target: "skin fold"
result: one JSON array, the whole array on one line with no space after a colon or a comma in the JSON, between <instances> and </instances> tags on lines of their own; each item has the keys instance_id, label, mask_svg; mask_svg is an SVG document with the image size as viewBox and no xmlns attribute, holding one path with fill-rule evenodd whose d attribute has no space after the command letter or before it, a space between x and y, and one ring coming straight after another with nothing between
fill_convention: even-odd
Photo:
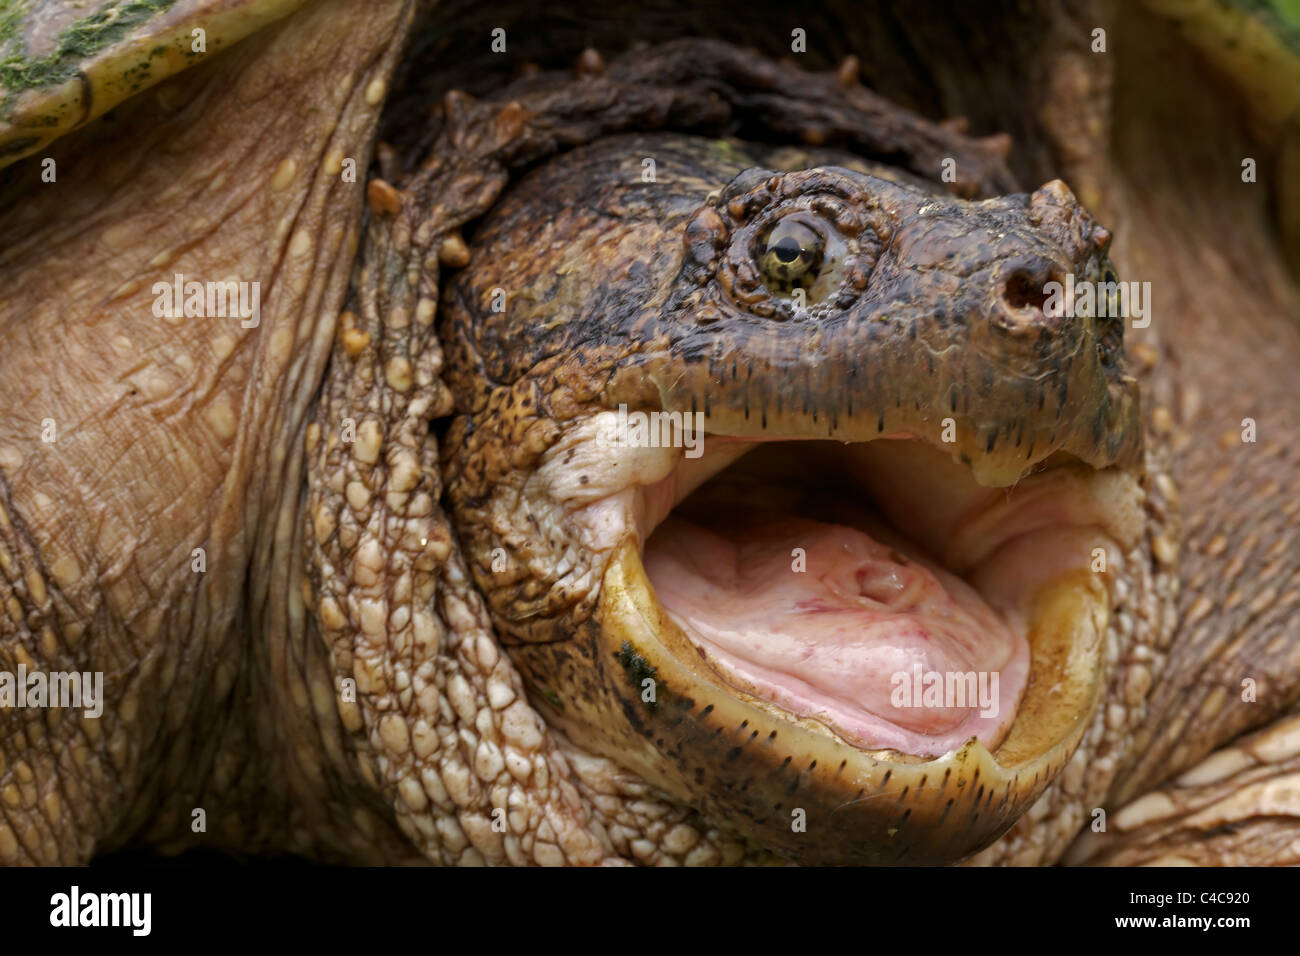
<instances>
[{"instance_id":1,"label":"skin fold","mask_svg":"<svg viewBox=\"0 0 1300 956\"><path fill-rule=\"evenodd\" d=\"M559 713L538 690L599 643L599 590L517 570L552 547L521 525L527 482L574 421L620 403L689 402L709 393L702 357L715 341L758 362L760 387L732 384L712 394L721 418L770 395L783 355L807 351L794 323L696 322L717 266L710 237L742 228L727 200L764 186L737 176L763 165L798 199L829 179L797 171L845 164L836 187L902 213L931 197L968 265L982 248L966 231L977 208L1011 237L987 262L1100 274L1104 259L1157 289L1157 321L1124 334L1125 356L1101 362L1105 327L1053 329L1046 359L966 346L923 374L903 342L831 338L810 394L842 396L858 349L894 362L891 381L981 379L965 397L963 453L997 475L1037 460L1026 444L987 442L1014 424L1097 468L1115 468L1139 485L1144 528L1123 554L1095 708L1040 785L1017 791L994 826L936 820L934 833L970 863L1300 862L1297 619L1300 420L1287 386L1300 354L1300 300L1273 235L1264 191L1245 189L1236 170L1256 141L1219 99L1188 132L1189 103L1208 102L1192 65L1180 83L1128 47L1104 82L1071 67L1092 10L1070 10L1054 92L1081 109L1026 108L1040 134L1010 169L1003 140L968 137L855 84L853 71L808 72L714 41L691 41L529 75L481 99L453 91L403 125L421 131L371 154L386 113L407 118L415 84L398 71L417 21L414 4L307 4L0 174L0 669L103 671L104 717L57 709L0 711L0 863L75 863L124 845L301 854L329 861L530 864L889 862L867 853L766 831L718 786L679 785L673 763L721 765L730 750L689 736L647 758L625 675L650 661L569 672L595 717ZM155 318L151 285L176 273L261 282L261 321ZM590 244L584 268L550 290L584 320L548 326L538 298L522 331L476 306L493 287L540 291L552 266ZM899 250L889 310L926 331L944 267L923 241ZM626 182L650 150L693 170L651 208L625 208L617 188L546 210L579 184ZM1062 398L1037 412L1015 369L1050 370ZM850 801L826 775L808 772L805 806L833 811ZM845 436L876 437L883 398L867 416L828 404ZM969 283L962 315L994 315L1004 283ZM756 160L710 146L738 130L786 150L755 146ZM1128 11L1126 27L1162 51L1159 24ZM884 824L851 811L838 822L856 837ZM734 703L720 695L697 728L711 732ZM578 546L575 567L604 567L610 554ZM57 159L58 183L35 186L44 155ZM550 190L510 192L529 168ZM582 738L593 720L609 730L605 747ZM946 156L963 172L954 184L936 177ZM908 286L923 259L936 285ZM660 284L625 280L634 261ZM1240 440L1245 417L1257 422L1258 442ZM747 775L765 781L772 767L756 758ZM573 160L603 156L584 178ZM1114 138L1096 131L1113 107ZM904 793L920 819L929 802Z\"/></svg>"}]
</instances>

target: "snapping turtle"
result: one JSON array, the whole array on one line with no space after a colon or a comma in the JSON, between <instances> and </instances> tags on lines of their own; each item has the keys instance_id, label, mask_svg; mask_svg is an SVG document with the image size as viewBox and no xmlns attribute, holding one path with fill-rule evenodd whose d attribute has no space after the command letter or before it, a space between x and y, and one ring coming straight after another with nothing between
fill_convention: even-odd
<instances>
[{"instance_id":1,"label":"snapping turtle","mask_svg":"<svg viewBox=\"0 0 1300 956\"><path fill-rule=\"evenodd\" d=\"M1282 371L1300 357L1297 293L1269 224L1269 195L1241 180L1242 143L1290 143L1277 97L1244 128L1221 98L1188 117L1183 98L1201 95L1183 49L1150 13L1113 14L1110 32L1139 39L1110 60L1086 60L1098 12L1085 4L1007 32L1011 45L1039 51L1006 69L1047 70L1046 98L1004 106L1023 155L890 102L887 47L936 19L825 15L860 58L823 73L652 25L653 46L499 82L471 56L436 72L476 14L453 10L417 27L412 4L307 4L108 4L72 24L41 3L5 19L3 207L0 463L0 673L103 673L103 713L0 702L0 860L77 861L128 842L304 853L331 860L538 863L1221 861L1295 862L1297 731L1297 412ZM970 69L927 93L978 118L1015 73ZM238 46L129 99L187 62L180 42L196 28ZM1097 286L1109 306L1061 311L1052 297ZM1151 282L1156 308L1133 291L1119 315L1118 275ZM932 56L972 34L947 23ZM362 182L380 122L389 141ZM891 92L923 106L923 85Z\"/></svg>"}]
</instances>

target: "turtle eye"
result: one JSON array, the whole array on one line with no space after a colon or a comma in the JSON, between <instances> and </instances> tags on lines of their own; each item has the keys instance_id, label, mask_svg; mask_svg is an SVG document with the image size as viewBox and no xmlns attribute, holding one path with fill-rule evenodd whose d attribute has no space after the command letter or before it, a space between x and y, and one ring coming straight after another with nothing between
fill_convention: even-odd
<instances>
[{"instance_id":1,"label":"turtle eye","mask_svg":"<svg viewBox=\"0 0 1300 956\"><path fill-rule=\"evenodd\" d=\"M769 232L763 242L759 263L765 283L776 292L788 292L797 287L808 288L819 275L826 245L820 233L808 224L792 218L787 218L776 224Z\"/></svg>"}]
</instances>

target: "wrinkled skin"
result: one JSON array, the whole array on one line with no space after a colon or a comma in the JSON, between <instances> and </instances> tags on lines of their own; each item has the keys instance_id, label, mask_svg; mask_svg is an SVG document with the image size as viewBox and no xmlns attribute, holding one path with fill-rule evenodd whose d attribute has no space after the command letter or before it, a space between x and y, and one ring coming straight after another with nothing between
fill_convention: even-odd
<instances>
[{"instance_id":1,"label":"wrinkled skin","mask_svg":"<svg viewBox=\"0 0 1300 956\"><path fill-rule=\"evenodd\" d=\"M10 413L0 425L0 567L5 610L0 665L105 671L105 717L96 723L56 711L0 714L0 860L72 863L128 841L300 852L334 860L543 863L764 861L808 852L767 839L704 792L683 794L618 754L579 745L535 693L538 672L548 674L597 595L531 590L493 575L481 495L497 481L527 475L562 427L598 405L640 399L635 382L674 370L655 343L689 337L756 351L783 346L799 325L692 324L669 291L647 335L538 339L506 347L487 318L458 311L456 295L496 284L508 261L478 261L493 225L471 243L469 269L440 296L441 273L466 261L456 228L486 213L518 167L580 142L641 125L717 133L732 113L746 115L746 77L728 52L715 61L734 94L726 109L675 84L671 62L637 108L593 117L566 78L536 92L529 111L501 103L448 102L431 162L402 181L396 204L372 189L368 231L349 292L362 194L335 177L338 154L364 161L410 11L352 17L345 4L323 3L245 42L231 58L173 80L191 107L158 123L155 104L127 104L111 168L96 161L104 130L89 130L55 146L63 189L4 207L2 396ZM1105 329L1086 332L1096 363L1070 364L1072 328L1053 330L1061 358L1048 362L1068 396L1026 421L1030 430L1062 424L1061 442L1096 467L1145 472L1147 531L1127 555L1129 573L1104 656L1106 682L1087 728L1042 789L986 832L968 832L970 853L1019 818L977 861L1039 863L1060 858L1095 806L1113 809L1111 831L1078 841L1071 858L1125 863L1176 855L1193 861L1289 862L1295 828L1286 777L1300 766L1293 717L1296 553L1277 516L1295 525L1297 425L1281 372L1298 358L1295 293L1260 228L1225 253L1172 240L1195 232L1197 213L1154 187L1164 171L1135 162L1119 193L1147 214L1113 222L1129 244L1112 252L1122 270L1186 291L1207 268L1223 280L1170 312L1160 343L1138 342L1148 433L1144 458L1131 385L1103 362ZM983 207L1014 236L1006 248L957 243L991 277L962 309L970 324L1002 307L999 265L1052 259L1085 273L1102 267L1094 221L1063 188L1049 186ZM263 278L263 317L258 329L160 324L149 315L149 283L178 270ZM933 172L926 137L972 157L969 197L1015 192L985 148L927 124L891 129L860 102L846 121L885 132L864 154L901 153L915 175ZM678 266L686 224L741 167L715 157L646 216L666 290L688 292ZM498 213L496 242L527 250L538 196L522 193ZM850 170L844 187L906 217L918 194ZM249 107L286 89L327 107L319 117ZM1252 411L1274 436L1239 448L1219 437ZM1207 216L1260 217L1239 195L1206 191ZM1258 371L1250 395L1215 370L1227 354ZM877 296L901 291L928 244L916 242ZM567 229L565 242L608 240L586 209ZM944 227L963 237L973 210L942 196ZM1003 426L1024 402L995 383L991 406ZM542 354L552 363L514 405L488 387L527 385ZM1260 683L1259 704L1236 706L1241 669ZM844 373L848 347L827 349L827 386ZM1223 487L1247 483L1258 492L1225 511ZM195 192L207 197L203 219L173 214ZM1258 282L1222 265L1224 253L1253 261ZM842 428L879 431L878 417L844 413ZM790 137L807 118L797 110L769 125ZM188 825L193 807L207 809L208 833L197 838ZM1085 426L1104 403L1113 426L1098 433ZM1225 662L1223 680L1204 677L1206 655ZM78 387L48 372L61 363L78 369ZM451 415L440 453L428 425ZM833 786L813 779L810 792L838 805ZM597 378L585 361L637 373ZM39 441L43 418L59 424L57 443ZM906 349L877 341L881 355L905 362ZM992 354L987 371L998 384L1007 356ZM1192 515L1181 551L1175 510ZM193 547L209 555L205 574L191 570ZM1120 153L1168 155L1121 140ZM223 152L185 146L225 136ZM229 76L246 76L240 96L227 96ZM546 596L542 617L519 613ZM540 273L549 259L513 260ZM593 260L626 266L625 252Z\"/></svg>"},{"instance_id":2,"label":"wrinkled skin","mask_svg":"<svg viewBox=\"0 0 1300 956\"><path fill-rule=\"evenodd\" d=\"M351 21L328 3L263 32L233 52L222 70L202 66L121 109L112 125L56 143L59 182L43 195L21 179L7 185L35 202L5 202L3 531L7 618L2 642L6 671L25 658L48 670L103 670L108 701L99 722L56 711L5 711L0 852L7 861L74 862L152 828L165 842L186 829L192 807L209 807L209 833L221 842L279 840L286 813L308 833L335 817L359 848L371 840L399 856L405 841L367 804L357 768L330 760L324 739L342 739L338 715L320 720L303 699L272 692L301 681L313 658L254 637L272 627L285 634L291 600L288 518L297 513L302 473L300 447L313 387L321 378L358 237L361 196L336 176L342 157L354 156L363 168L381 101L367 90L391 71L407 9ZM256 330L229 323L168 323L152 316L150 286L156 276L210 271L262 281L263 314ZM281 112L266 105L289 91L327 107L319 116ZM346 811L299 795L316 787L337 788ZM39 442L41 419L57 422L57 443ZM206 549L206 573L191 569L196 546ZM324 60L338 64L329 77L310 66ZM234 703L259 699L281 714ZM60 291L81 301L72 318Z\"/></svg>"}]
</instances>

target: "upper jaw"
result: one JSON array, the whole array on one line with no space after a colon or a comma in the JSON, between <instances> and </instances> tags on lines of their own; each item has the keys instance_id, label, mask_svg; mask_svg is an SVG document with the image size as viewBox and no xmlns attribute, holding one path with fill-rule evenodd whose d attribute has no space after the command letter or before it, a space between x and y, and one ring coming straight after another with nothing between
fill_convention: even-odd
<instances>
[{"instance_id":1,"label":"upper jaw","mask_svg":"<svg viewBox=\"0 0 1300 956\"><path fill-rule=\"evenodd\" d=\"M759 438L776 436L867 442L889 434L910 433L932 444L947 443L984 485L1007 485L1054 453L1063 451L1094 468L1133 467L1141 461L1142 439L1137 383L1124 369L1121 319L1115 315L1077 316L1044 309L1048 285L1072 278L1080 285L1101 280L1110 236L1058 181L1034 192L975 203L924 195L842 170L819 169L774 178L754 195L781 194L758 214L750 207L760 201L705 203L685 232L682 266L665 299L631 318L644 345L620 364L601 394L605 406L704 414L713 434ZM813 310L799 313L765 287L754 266L752 240L765 219L812 199L797 191L825 178L838 182L848 245L846 279ZM743 176L734 186L742 191L754 185Z\"/></svg>"},{"instance_id":2,"label":"upper jaw","mask_svg":"<svg viewBox=\"0 0 1300 956\"><path fill-rule=\"evenodd\" d=\"M950 359L929 357L897 329L881 333L902 338L872 351L876 359L864 365L849 344L835 341L849 332L841 325L829 325L812 336L744 337L755 354L742 362L702 366L666 352L644 351L614 375L606 401L610 406L660 410L681 415L703 413L709 434L755 440L819 438L861 444L889 435L907 434L946 450L970 466L974 479L983 486L1006 487L1060 452L1096 469L1140 467L1143 435L1137 381L1119 371L1101 368L1089 343L1075 343L1071 357L1035 376L985 375L978 367L962 373L942 366ZM966 343L974 351L985 354L1001 348L998 342ZM944 356L964 349L934 345Z\"/></svg>"}]
</instances>

